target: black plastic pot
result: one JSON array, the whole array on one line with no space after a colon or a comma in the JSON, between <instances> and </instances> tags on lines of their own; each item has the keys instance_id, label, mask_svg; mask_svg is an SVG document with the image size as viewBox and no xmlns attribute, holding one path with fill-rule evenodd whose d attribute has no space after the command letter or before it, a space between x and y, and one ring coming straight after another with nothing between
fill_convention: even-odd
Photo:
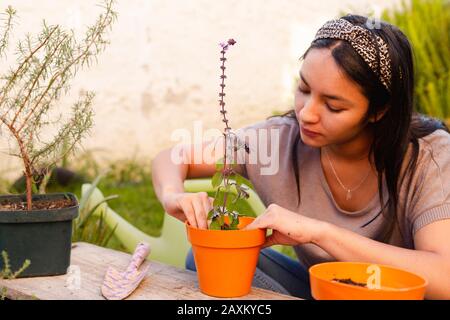
<instances>
[{"instance_id":1,"label":"black plastic pot","mask_svg":"<svg viewBox=\"0 0 450 320\"><path fill-rule=\"evenodd\" d=\"M72 220L78 216L78 201L75 195L68 193L54 193L56 194L36 195L33 196L33 201L41 199L50 200L54 200L63 199L69 197L75 201L76 205L70 207L59 209L24 211L0 211L0 252L5 250L8 254L12 271L17 271L23 264L26 259L30 259L31 265L18 277L48 276L66 274L70 263L72 227ZM10 202L22 202L26 201L25 195L5 195L0 197L0 202L7 200ZM4 268L4 261L0 256L0 271Z\"/></svg>"}]
</instances>

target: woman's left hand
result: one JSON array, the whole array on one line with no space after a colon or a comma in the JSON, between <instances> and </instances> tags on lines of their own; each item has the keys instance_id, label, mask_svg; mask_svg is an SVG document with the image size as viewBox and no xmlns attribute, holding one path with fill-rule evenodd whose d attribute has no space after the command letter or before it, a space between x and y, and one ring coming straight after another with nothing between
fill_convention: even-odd
<instances>
[{"instance_id":1,"label":"woman's left hand","mask_svg":"<svg viewBox=\"0 0 450 320\"><path fill-rule=\"evenodd\" d=\"M266 247L278 244L291 246L308 243L315 243L317 238L320 234L321 227L323 226L323 222L306 217L298 213L293 212L275 204L270 204L267 208L264 213L259 216L243 230L265 228L273 230L272 234L266 238L266 242L262 247Z\"/></svg>"}]
</instances>

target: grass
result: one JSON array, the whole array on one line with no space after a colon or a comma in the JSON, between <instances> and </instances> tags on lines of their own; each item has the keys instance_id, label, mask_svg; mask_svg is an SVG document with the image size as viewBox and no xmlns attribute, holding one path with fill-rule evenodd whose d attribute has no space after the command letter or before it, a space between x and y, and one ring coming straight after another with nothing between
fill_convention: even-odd
<instances>
[{"instance_id":1,"label":"grass","mask_svg":"<svg viewBox=\"0 0 450 320\"><path fill-rule=\"evenodd\" d=\"M129 222L144 232L152 236L160 236L160 233L164 217L164 210L157 198L152 184L150 171L143 165L138 165L134 160L128 161L119 161L113 164L109 165L109 171L101 181L98 186L105 196L112 195L118 195L118 198L108 202L108 206L118 213ZM77 182L64 187L50 183L47 189L47 193L64 191L74 193L80 200L82 182ZM85 182L92 182L99 173L98 166L90 166L95 170L84 170L83 167L77 171L81 173L84 177ZM125 251L118 240L113 236L107 246L113 249Z\"/></svg>"}]
</instances>

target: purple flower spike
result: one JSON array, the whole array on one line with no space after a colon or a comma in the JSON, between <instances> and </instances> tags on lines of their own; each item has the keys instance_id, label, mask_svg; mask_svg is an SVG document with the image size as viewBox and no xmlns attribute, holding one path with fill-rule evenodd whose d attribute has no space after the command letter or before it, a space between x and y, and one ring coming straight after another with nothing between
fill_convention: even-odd
<instances>
[{"instance_id":1,"label":"purple flower spike","mask_svg":"<svg viewBox=\"0 0 450 320\"><path fill-rule=\"evenodd\" d=\"M223 63L222 64L219 68L223 71L220 77L222 80L220 85L221 89L219 93L220 98L219 103L221 108L220 112L223 116L223 120L222 120L226 125L225 132L227 132L232 129L228 126L228 120L226 117L225 105L224 98L226 95L224 91L225 85L224 81L227 78L225 74L226 67L225 66L225 61L227 60L225 57L226 52L230 45L233 45L237 42L233 39L230 39L226 42L220 42L219 44L222 48L221 52L222 56L219 60Z\"/></svg>"},{"instance_id":2,"label":"purple flower spike","mask_svg":"<svg viewBox=\"0 0 450 320\"><path fill-rule=\"evenodd\" d=\"M221 42L219 45L222 47L224 51L227 51L229 46L229 45L233 45L237 42L233 39L229 39L225 44L225 42Z\"/></svg>"}]
</instances>

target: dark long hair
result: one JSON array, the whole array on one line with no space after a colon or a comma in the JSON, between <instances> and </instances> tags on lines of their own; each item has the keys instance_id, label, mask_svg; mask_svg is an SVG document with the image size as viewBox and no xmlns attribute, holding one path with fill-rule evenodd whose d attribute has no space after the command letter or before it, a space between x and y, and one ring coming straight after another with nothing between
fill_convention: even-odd
<instances>
[{"instance_id":1,"label":"dark long hair","mask_svg":"<svg viewBox=\"0 0 450 320\"><path fill-rule=\"evenodd\" d=\"M413 98L414 78L413 55L410 43L405 35L397 27L382 21L379 29L370 29L366 27L367 17L356 15L349 15L341 17L355 25L360 26L370 31L373 36L378 35L388 44L391 61L392 79L391 92L389 93L374 73L348 42L334 39L319 39L313 42L300 59L304 59L310 50L321 48L330 48L334 60L347 75L358 85L369 102L368 111L365 118L367 126L371 126L374 134L374 139L370 149L369 158L373 155L378 176L378 186L381 209L379 214L361 227L364 227L373 221L387 208L386 216L389 221L389 226L381 237L384 242L390 237L397 221L398 199L398 192L406 177L411 177L416 168L419 151L419 143L418 139L430 134L439 129L449 130L443 121L415 113L413 109ZM402 165L409 144L412 144L412 155L409 159L403 174L401 174ZM383 197L383 171L385 176L389 197L385 205ZM384 115L377 121L369 124L368 119L380 114L385 109ZM291 110L281 116L296 118L295 110ZM300 195L297 165L294 158L294 167L296 171L297 187ZM294 157L297 157L296 149L300 139L299 134L294 145ZM412 179L408 181L408 190Z\"/></svg>"}]
</instances>

